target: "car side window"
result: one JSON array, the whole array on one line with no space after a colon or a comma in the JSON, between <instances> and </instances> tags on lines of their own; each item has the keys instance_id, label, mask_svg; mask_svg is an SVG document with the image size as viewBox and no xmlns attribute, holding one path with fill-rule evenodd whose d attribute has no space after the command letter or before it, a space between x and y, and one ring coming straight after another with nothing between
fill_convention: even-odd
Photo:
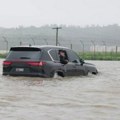
<instances>
[{"instance_id":1,"label":"car side window","mask_svg":"<svg viewBox=\"0 0 120 120\"><path fill-rule=\"evenodd\" d=\"M49 52L54 61L59 61L59 58L56 50L50 50L50 52Z\"/></svg>"},{"instance_id":2,"label":"car side window","mask_svg":"<svg viewBox=\"0 0 120 120\"><path fill-rule=\"evenodd\" d=\"M68 50L67 53L68 53L68 57L70 62L74 62L79 63L80 62L79 59L80 59L76 53L71 50Z\"/></svg>"},{"instance_id":3,"label":"car side window","mask_svg":"<svg viewBox=\"0 0 120 120\"><path fill-rule=\"evenodd\" d=\"M42 53L41 60L51 61L51 59L47 52L43 51L45 52Z\"/></svg>"}]
</instances>

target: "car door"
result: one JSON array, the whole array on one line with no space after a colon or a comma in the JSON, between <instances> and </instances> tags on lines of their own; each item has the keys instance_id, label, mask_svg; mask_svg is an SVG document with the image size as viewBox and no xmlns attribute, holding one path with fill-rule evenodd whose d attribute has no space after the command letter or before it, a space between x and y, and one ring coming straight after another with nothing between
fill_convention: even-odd
<instances>
[{"instance_id":1,"label":"car door","mask_svg":"<svg viewBox=\"0 0 120 120\"><path fill-rule=\"evenodd\" d=\"M67 50L69 61L69 63L71 63L73 67L72 66L72 70L71 70L73 75L78 75L76 76L84 74L85 69L83 65L81 64L79 56L74 52L71 50Z\"/></svg>"},{"instance_id":2,"label":"car door","mask_svg":"<svg viewBox=\"0 0 120 120\"><path fill-rule=\"evenodd\" d=\"M68 75L66 76L75 76L76 74L76 70L75 72L76 68L76 67L74 63L70 62L67 62L69 63L64 66L66 74Z\"/></svg>"}]
</instances>

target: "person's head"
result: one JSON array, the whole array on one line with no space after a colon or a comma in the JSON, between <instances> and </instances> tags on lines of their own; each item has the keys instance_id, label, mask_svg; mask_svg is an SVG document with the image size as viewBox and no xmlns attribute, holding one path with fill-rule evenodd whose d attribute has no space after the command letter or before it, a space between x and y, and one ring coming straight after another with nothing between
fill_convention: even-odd
<instances>
[{"instance_id":1,"label":"person's head","mask_svg":"<svg viewBox=\"0 0 120 120\"><path fill-rule=\"evenodd\" d=\"M59 51L59 55L64 56L65 56L65 52L63 51Z\"/></svg>"}]
</instances>

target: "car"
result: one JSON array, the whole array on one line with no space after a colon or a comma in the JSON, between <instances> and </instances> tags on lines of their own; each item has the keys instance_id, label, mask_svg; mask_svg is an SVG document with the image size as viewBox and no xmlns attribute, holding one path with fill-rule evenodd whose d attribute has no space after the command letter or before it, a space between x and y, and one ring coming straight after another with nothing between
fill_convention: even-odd
<instances>
[{"instance_id":1,"label":"car","mask_svg":"<svg viewBox=\"0 0 120 120\"><path fill-rule=\"evenodd\" d=\"M3 62L3 75L18 76L37 76L51 78L49 77L54 77L55 74L59 74L57 75L63 77L68 76L73 76L88 75L89 72L93 74L97 74L98 72L94 64L87 63L83 60L72 50L66 47L49 45L45 45L43 46L25 46L11 47L8 54L6 58ZM63 63L61 61L60 55L60 51L65 52L63 53L67 62Z\"/></svg>"}]
</instances>

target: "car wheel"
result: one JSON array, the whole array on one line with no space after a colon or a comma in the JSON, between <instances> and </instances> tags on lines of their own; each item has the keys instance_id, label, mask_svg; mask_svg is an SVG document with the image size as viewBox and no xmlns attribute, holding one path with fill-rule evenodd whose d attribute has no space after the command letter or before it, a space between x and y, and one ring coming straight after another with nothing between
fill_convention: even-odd
<instances>
[{"instance_id":1,"label":"car wheel","mask_svg":"<svg viewBox=\"0 0 120 120\"><path fill-rule=\"evenodd\" d=\"M53 70L50 74L50 77L53 78L55 74L55 72Z\"/></svg>"},{"instance_id":2,"label":"car wheel","mask_svg":"<svg viewBox=\"0 0 120 120\"><path fill-rule=\"evenodd\" d=\"M60 71L57 72L58 76L65 77L64 73Z\"/></svg>"},{"instance_id":3,"label":"car wheel","mask_svg":"<svg viewBox=\"0 0 120 120\"><path fill-rule=\"evenodd\" d=\"M55 78L58 76L63 77L65 77L64 73L60 71L56 71L58 72L55 71L53 72L51 72L50 77Z\"/></svg>"}]
</instances>

